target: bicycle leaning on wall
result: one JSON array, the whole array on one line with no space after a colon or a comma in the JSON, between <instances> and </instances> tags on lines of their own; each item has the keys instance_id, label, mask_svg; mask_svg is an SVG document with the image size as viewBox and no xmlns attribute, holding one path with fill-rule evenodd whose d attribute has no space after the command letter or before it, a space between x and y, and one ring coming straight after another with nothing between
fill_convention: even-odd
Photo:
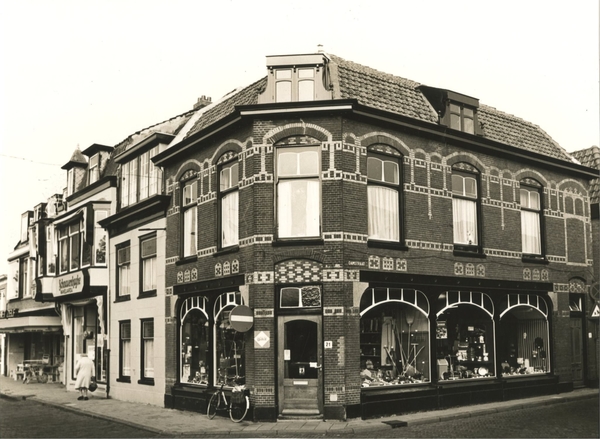
<instances>
[{"instance_id":1,"label":"bicycle leaning on wall","mask_svg":"<svg viewBox=\"0 0 600 439\"><path fill-rule=\"evenodd\" d=\"M224 390L225 383L221 384L219 389L212 395L209 401L207 411L207 415L209 419L213 419L218 411L228 411L231 420L237 423L242 421L245 417L250 407L249 390L243 385L237 385L237 381L245 377L236 376L232 377L228 377L228 381L233 381L233 386L229 398Z\"/></svg>"}]
</instances>

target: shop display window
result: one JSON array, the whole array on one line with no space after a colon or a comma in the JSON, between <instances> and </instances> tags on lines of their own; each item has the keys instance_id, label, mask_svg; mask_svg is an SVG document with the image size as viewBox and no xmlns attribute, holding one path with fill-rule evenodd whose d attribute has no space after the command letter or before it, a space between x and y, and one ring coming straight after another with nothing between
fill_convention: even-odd
<instances>
[{"instance_id":1,"label":"shop display window","mask_svg":"<svg viewBox=\"0 0 600 439\"><path fill-rule=\"evenodd\" d=\"M239 377L236 381L237 384L244 384L245 380L245 342L244 333L238 332L231 327L229 316L234 307L242 304L241 293L231 293L220 295L215 304L215 351L216 369L218 373L216 377L216 384L232 384L233 377Z\"/></svg>"},{"instance_id":2,"label":"shop display window","mask_svg":"<svg viewBox=\"0 0 600 439\"><path fill-rule=\"evenodd\" d=\"M494 357L494 325L493 318L494 308L491 299L485 294L476 292L454 291L448 291L440 295L438 299L438 308L436 324L436 371L439 381L485 378L495 376Z\"/></svg>"},{"instance_id":3,"label":"shop display window","mask_svg":"<svg viewBox=\"0 0 600 439\"><path fill-rule=\"evenodd\" d=\"M362 387L401 385L430 382L429 317L429 304L426 297L422 292L410 289L373 288L366 291L361 298L360 342L361 376Z\"/></svg>"},{"instance_id":4,"label":"shop display window","mask_svg":"<svg viewBox=\"0 0 600 439\"><path fill-rule=\"evenodd\" d=\"M548 306L543 298L535 295L519 294L509 294L506 299L501 305L498 353L501 364L503 377L537 374L550 372L549 338L548 313Z\"/></svg>"},{"instance_id":5,"label":"shop display window","mask_svg":"<svg viewBox=\"0 0 600 439\"><path fill-rule=\"evenodd\" d=\"M182 306L181 311L181 370L180 381L183 383L208 385L209 373L209 353L208 349L209 341L209 325L208 316L205 310L207 299L203 297L193 297L187 299Z\"/></svg>"}]
</instances>

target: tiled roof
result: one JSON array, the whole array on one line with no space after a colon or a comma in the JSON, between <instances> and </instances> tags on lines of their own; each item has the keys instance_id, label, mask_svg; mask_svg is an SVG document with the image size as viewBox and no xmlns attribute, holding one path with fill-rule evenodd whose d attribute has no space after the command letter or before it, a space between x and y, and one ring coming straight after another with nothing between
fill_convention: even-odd
<instances>
[{"instance_id":1,"label":"tiled roof","mask_svg":"<svg viewBox=\"0 0 600 439\"><path fill-rule=\"evenodd\" d=\"M379 71L329 54L334 99L355 99L362 105L398 114L433 124L438 124L438 114L418 88L421 84L401 77ZM572 157L539 126L486 105L480 105L478 112L479 121L483 124L483 137L508 145L566 161L572 161ZM222 118L234 113L236 106L256 104L261 93L265 90L267 78L265 77L216 103L212 108L206 110L189 131L186 137L191 136Z\"/></svg>"},{"instance_id":2,"label":"tiled roof","mask_svg":"<svg viewBox=\"0 0 600 439\"><path fill-rule=\"evenodd\" d=\"M571 155L583 165L600 171L600 149L597 145L592 147L571 153L573 154ZM600 203L600 175L599 178L595 178L590 181L589 194L591 203Z\"/></svg>"},{"instance_id":3,"label":"tiled roof","mask_svg":"<svg viewBox=\"0 0 600 439\"><path fill-rule=\"evenodd\" d=\"M252 84L220 102L209 109L203 114L189 131L186 138L200 131L204 128L221 119L233 113L236 106L251 105L258 103L258 95L264 91L267 81L267 76Z\"/></svg>"},{"instance_id":4,"label":"tiled roof","mask_svg":"<svg viewBox=\"0 0 600 439\"><path fill-rule=\"evenodd\" d=\"M434 123L438 122L438 116L423 95L417 88L420 84L407 79L382 72L341 58L331 54L332 67L337 68L338 81L333 83L335 97L343 99L356 99L363 105Z\"/></svg>"},{"instance_id":5,"label":"tiled roof","mask_svg":"<svg viewBox=\"0 0 600 439\"><path fill-rule=\"evenodd\" d=\"M163 133L176 135L183 127L191 117L196 110L192 110L151 126L143 129L130 135L116 146L111 155L104 172L104 176L116 175L118 167L115 158L133 146L155 133Z\"/></svg>"}]
</instances>

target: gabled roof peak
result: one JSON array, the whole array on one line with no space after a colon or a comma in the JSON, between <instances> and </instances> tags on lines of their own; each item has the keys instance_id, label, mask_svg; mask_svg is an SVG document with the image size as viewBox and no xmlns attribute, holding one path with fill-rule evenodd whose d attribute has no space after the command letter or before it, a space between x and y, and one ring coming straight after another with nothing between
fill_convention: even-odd
<instances>
[{"instance_id":1,"label":"gabled roof peak","mask_svg":"<svg viewBox=\"0 0 600 439\"><path fill-rule=\"evenodd\" d=\"M74 167L87 167L87 161L85 157L78 146L72 155L69 161L64 165L60 168L63 169L68 170Z\"/></svg>"}]
</instances>

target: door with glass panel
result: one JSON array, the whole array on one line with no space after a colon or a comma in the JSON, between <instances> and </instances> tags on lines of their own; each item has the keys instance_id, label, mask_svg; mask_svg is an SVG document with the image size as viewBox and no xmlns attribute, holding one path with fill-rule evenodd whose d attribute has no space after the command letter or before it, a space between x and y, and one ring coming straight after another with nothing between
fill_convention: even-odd
<instances>
[{"instance_id":1,"label":"door with glass panel","mask_svg":"<svg viewBox=\"0 0 600 439\"><path fill-rule=\"evenodd\" d=\"M322 331L321 316L280 316L278 320L278 369L279 385L278 390L280 415L318 415L322 413L323 404L321 335Z\"/></svg>"}]
</instances>

